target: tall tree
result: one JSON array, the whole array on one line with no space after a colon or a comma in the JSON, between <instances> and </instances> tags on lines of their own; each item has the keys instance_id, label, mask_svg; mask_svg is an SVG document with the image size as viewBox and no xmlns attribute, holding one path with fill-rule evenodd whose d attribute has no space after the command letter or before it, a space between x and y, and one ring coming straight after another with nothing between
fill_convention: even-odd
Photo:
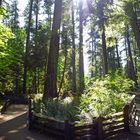
<instances>
[{"instance_id":1,"label":"tall tree","mask_svg":"<svg viewBox=\"0 0 140 140\"><path fill-rule=\"evenodd\" d=\"M118 46L118 42L117 38L115 38L116 42L116 50L117 60L118 68L122 67L121 66L120 61L119 50Z\"/></svg>"},{"instance_id":2,"label":"tall tree","mask_svg":"<svg viewBox=\"0 0 140 140\"><path fill-rule=\"evenodd\" d=\"M75 44L75 23L74 8L74 1L72 0L72 10L71 8L72 14L72 90L75 94L76 90L76 70L75 59L76 61L75 56L76 56L75 51L76 51Z\"/></svg>"},{"instance_id":3,"label":"tall tree","mask_svg":"<svg viewBox=\"0 0 140 140\"><path fill-rule=\"evenodd\" d=\"M104 75L108 74L108 64L107 51L106 42L105 29L104 22L103 20L102 34L102 44L103 58L103 65Z\"/></svg>"},{"instance_id":4,"label":"tall tree","mask_svg":"<svg viewBox=\"0 0 140 140\"><path fill-rule=\"evenodd\" d=\"M44 95L44 100L48 99L48 97L58 97L57 90L57 68L58 64L59 48L59 36L61 20L62 8L62 0L55 0L54 14L53 19L52 31L50 45L49 52L48 63L47 70L47 74L45 78L45 82Z\"/></svg>"},{"instance_id":5,"label":"tall tree","mask_svg":"<svg viewBox=\"0 0 140 140\"><path fill-rule=\"evenodd\" d=\"M2 6L2 0L0 0L0 6Z\"/></svg>"},{"instance_id":6,"label":"tall tree","mask_svg":"<svg viewBox=\"0 0 140 140\"><path fill-rule=\"evenodd\" d=\"M29 51L30 39L30 30L31 24L32 12L33 0L30 0L30 4L29 15L29 19L27 32L26 47L24 59L24 69L23 84L23 94L26 94L26 88L27 74L27 59Z\"/></svg>"},{"instance_id":7,"label":"tall tree","mask_svg":"<svg viewBox=\"0 0 140 140\"><path fill-rule=\"evenodd\" d=\"M36 2L35 5L35 47L37 48L38 47L38 43L37 39L38 35L38 21L39 7L39 1L38 0L34 1ZM34 80L33 85L34 89L34 93L37 93L37 78L36 67L34 67Z\"/></svg>"},{"instance_id":8,"label":"tall tree","mask_svg":"<svg viewBox=\"0 0 140 140\"><path fill-rule=\"evenodd\" d=\"M139 51L140 54L140 26L138 22L137 12L136 9L136 5L140 2L136 1L135 2L133 1L129 1L125 2L125 4L124 9L126 14L129 18L132 29L134 33L135 39L136 40Z\"/></svg>"},{"instance_id":9,"label":"tall tree","mask_svg":"<svg viewBox=\"0 0 140 140\"><path fill-rule=\"evenodd\" d=\"M60 83L58 94L59 94L63 86L64 78L67 65L67 59L68 49L67 51L68 40L67 29L65 29L65 25L63 25L63 27L62 31L63 29L62 34L62 45L64 45L64 57L65 57L63 70L62 73L62 77Z\"/></svg>"},{"instance_id":10,"label":"tall tree","mask_svg":"<svg viewBox=\"0 0 140 140\"><path fill-rule=\"evenodd\" d=\"M83 1L79 1L79 90L80 94L83 93L85 87L84 78L84 66L83 51Z\"/></svg>"},{"instance_id":11,"label":"tall tree","mask_svg":"<svg viewBox=\"0 0 140 140\"><path fill-rule=\"evenodd\" d=\"M99 26L101 30L101 34L102 46L103 60L103 71L104 75L108 74L108 61L107 50L106 41L105 26L105 22L107 19L106 20L105 10L107 6L108 0L106 1L99 0L97 4L97 16L99 19Z\"/></svg>"},{"instance_id":12,"label":"tall tree","mask_svg":"<svg viewBox=\"0 0 140 140\"><path fill-rule=\"evenodd\" d=\"M134 64L132 56L131 46L129 36L129 28L127 27L126 37L127 41L128 49L129 59L128 63L129 61L129 66L130 78L134 81L136 86L138 85L137 81L136 74L134 66Z\"/></svg>"}]
</instances>

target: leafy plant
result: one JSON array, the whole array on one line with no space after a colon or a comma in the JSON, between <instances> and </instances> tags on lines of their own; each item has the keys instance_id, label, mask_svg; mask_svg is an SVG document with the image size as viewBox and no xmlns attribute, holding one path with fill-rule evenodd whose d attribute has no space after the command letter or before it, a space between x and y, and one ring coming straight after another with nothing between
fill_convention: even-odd
<instances>
[{"instance_id":1,"label":"leafy plant","mask_svg":"<svg viewBox=\"0 0 140 140\"><path fill-rule=\"evenodd\" d=\"M76 114L79 114L79 107L78 109L79 100L78 98L68 97L67 97L63 99L58 99L56 98L52 99L48 99L47 103L44 104L39 96L38 97L34 97L34 103L35 111L36 113L40 113L40 115L51 117L52 117L59 120L63 121L66 120L75 121L77 118Z\"/></svg>"},{"instance_id":2,"label":"leafy plant","mask_svg":"<svg viewBox=\"0 0 140 140\"><path fill-rule=\"evenodd\" d=\"M91 80L87 86L87 91L86 89L85 93L80 96L74 97L67 97L63 99L56 99L58 98L53 99L49 99L46 104L43 104L41 100L36 98L33 100L37 103L34 104L38 104L38 105L34 107L36 108L36 112L40 112L40 115L51 117L52 117L59 120L69 120L78 124L90 123L94 120L93 119L99 116L108 116L114 113L116 113L122 111L124 106L129 99L130 99L130 95L127 94L129 87L133 85L132 81L126 78L119 75L119 73L115 73L112 77L112 75L108 75L107 77L93 81Z\"/></svg>"}]
</instances>

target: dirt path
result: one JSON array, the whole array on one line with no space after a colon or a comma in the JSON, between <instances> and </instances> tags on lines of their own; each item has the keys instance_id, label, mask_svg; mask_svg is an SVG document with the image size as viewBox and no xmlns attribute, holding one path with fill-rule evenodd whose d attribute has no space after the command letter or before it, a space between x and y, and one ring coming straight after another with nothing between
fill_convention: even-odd
<instances>
[{"instance_id":1,"label":"dirt path","mask_svg":"<svg viewBox=\"0 0 140 140\"><path fill-rule=\"evenodd\" d=\"M27 117L27 106L23 105L13 105L9 107L7 112L5 114L1 115L0 116L0 140L53 140L53 139L47 136L36 131L29 131L26 125Z\"/></svg>"}]
</instances>

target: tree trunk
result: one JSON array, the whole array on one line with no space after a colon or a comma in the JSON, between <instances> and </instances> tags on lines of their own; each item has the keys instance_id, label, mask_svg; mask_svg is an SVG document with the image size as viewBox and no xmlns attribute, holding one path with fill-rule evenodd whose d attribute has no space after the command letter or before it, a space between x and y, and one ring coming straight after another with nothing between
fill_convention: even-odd
<instances>
[{"instance_id":1,"label":"tree trunk","mask_svg":"<svg viewBox=\"0 0 140 140\"><path fill-rule=\"evenodd\" d=\"M134 32L135 40L136 40L139 51L140 54L140 28L138 22L137 13L136 12L136 8L133 4L132 2L127 2L126 7L125 5L125 9L126 15L130 18L130 22L133 32Z\"/></svg>"},{"instance_id":2,"label":"tree trunk","mask_svg":"<svg viewBox=\"0 0 140 140\"><path fill-rule=\"evenodd\" d=\"M137 76L137 74L138 70L137 72L138 67L137 62L137 47L135 42L133 42L133 46L134 58L134 62L136 74Z\"/></svg>"},{"instance_id":3,"label":"tree trunk","mask_svg":"<svg viewBox=\"0 0 140 140\"><path fill-rule=\"evenodd\" d=\"M139 51L140 54L140 27L139 27L136 15L133 16L133 21L131 21L131 23L132 29L134 33L135 39L136 40Z\"/></svg>"},{"instance_id":4,"label":"tree trunk","mask_svg":"<svg viewBox=\"0 0 140 140\"><path fill-rule=\"evenodd\" d=\"M47 72L47 74L45 79L45 83L44 96L43 95L44 100L46 100L50 97L55 98L53 97L58 97L57 90L57 68L58 64L59 50L59 34L61 21L62 7L62 0L55 0L54 15L53 20L52 31L50 45L48 61Z\"/></svg>"},{"instance_id":5,"label":"tree trunk","mask_svg":"<svg viewBox=\"0 0 140 140\"><path fill-rule=\"evenodd\" d=\"M37 43L38 31L38 15L39 11L38 6L39 3L38 0L36 0L36 12L35 10L36 15L34 16L36 16L35 25L36 26L35 29L35 46L37 49L38 45ZM34 74L34 93L37 94L37 76L36 71L36 67L35 65Z\"/></svg>"},{"instance_id":6,"label":"tree trunk","mask_svg":"<svg viewBox=\"0 0 140 140\"><path fill-rule=\"evenodd\" d=\"M94 43L95 49L95 57L94 55L95 59L95 77L99 76L98 75L98 70L96 70L100 68L97 67L97 47L96 42Z\"/></svg>"},{"instance_id":7,"label":"tree trunk","mask_svg":"<svg viewBox=\"0 0 140 140\"><path fill-rule=\"evenodd\" d=\"M79 90L80 94L83 93L85 87L84 80L84 67L83 52L83 22L82 17L83 13L82 15L83 10L82 9L83 3L81 0L79 3L79 11L80 9L79 13L80 23L79 29L80 27L79 32Z\"/></svg>"},{"instance_id":8,"label":"tree trunk","mask_svg":"<svg viewBox=\"0 0 140 140\"><path fill-rule=\"evenodd\" d=\"M74 3L72 0L72 90L74 94L76 91L76 72L75 59L75 27L74 14Z\"/></svg>"},{"instance_id":9,"label":"tree trunk","mask_svg":"<svg viewBox=\"0 0 140 140\"><path fill-rule=\"evenodd\" d=\"M122 67L120 65L120 59L119 55L118 42L116 37L116 48L117 60L118 68Z\"/></svg>"},{"instance_id":10,"label":"tree trunk","mask_svg":"<svg viewBox=\"0 0 140 140\"><path fill-rule=\"evenodd\" d=\"M19 77L17 76L20 76L16 74L18 74L18 72L16 73L15 82L15 94L18 94L19 92Z\"/></svg>"},{"instance_id":11,"label":"tree trunk","mask_svg":"<svg viewBox=\"0 0 140 140\"><path fill-rule=\"evenodd\" d=\"M92 68L91 73L91 77L94 77L94 69L93 71L94 63L94 54L97 52L94 52L94 46L95 44L92 36L92 43L91 54L92 52L91 58L92 56L91 60L92 59L91 63L93 64L91 64Z\"/></svg>"},{"instance_id":12,"label":"tree trunk","mask_svg":"<svg viewBox=\"0 0 140 140\"><path fill-rule=\"evenodd\" d=\"M38 66L38 70L37 68L38 72L37 85L38 83L37 88L38 88L37 92L40 93L40 70Z\"/></svg>"},{"instance_id":13,"label":"tree trunk","mask_svg":"<svg viewBox=\"0 0 140 140\"><path fill-rule=\"evenodd\" d=\"M37 94L37 84L36 83L37 79L36 76L37 78L36 74L37 76L36 71L36 67L34 68L34 72L33 85L33 93L36 94Z\"/></svg>"},{"instance_id":14,"label":"tree trunk","mask_svg":"<svg viewBox=\"0 0 140 140\"><path fill-rule=\"evenodd\" d=\"M50 39L48 35L47 37L47 41L46 48L45 60L44 71L44 82L46 81L45 80L47 76L47 72L48 58L48 50L49 48L48 47L50 43ZM51 20L52 22L51 18L51 14L49 12L48 16L49 20L48 18L49 26L48 32L50 33L51 31L52 24ZM44 91L45 93L46 84L45 86L45 82L44 84Z\"/></svg>"},{"instance_id":15,"label":"tree trunk","mask_svg":"<svg viewBox=\"0 0 140 140\"><path fill-rule=\"evenodd\" d=\"M127 45L128 47L127 43L126 34L125 37L124 41L125 40L124 46L125 44L126 57L126 70L129 75L129 68L128 59L129 61L128 54L128 49Z\"/></svg>"},{"instance_id":16,"label":"tree trunk","mask_svg":"<svg viewBox=\"0 0 140 140\"><path fill-rule=\"evenodd\" d=\"M2 0L0 0L0 6L2 6Z\"/></svg>"},{"instance_id":17,"label":"tree trunk","mask_svg":"<svg viewBox=\"0 0 140 140\"><path fill-rule=\"evenodd\" d=\"M30 30L31 22L32 14L32 10L33 0L30 0L30 5L29 18L28 26L27 33L26 46L25 54L24 63L24 70L23 83L23 94L26 94L26 86L27 72L27 59L29 51L30 37Z\"/></svg>"},{"instance_id":18,"label":"tree trunk","mask_svg":"<svg viewBox=\"0 0 140 140\"><path fill-rule=\"evenodd\" d=\"M128 48L129 60L130 66L131 78L135 83L135 85L138 85L136 75L133 61L131 47L129 37L129 30L127 30L126 36Z\"/></svg>"},{"instance_id":19,"label":"tree trunk","mask_svg":"<svg viewBox=\"0 0 140 140\"><path fill-rule=\"evenodd\" d=\"M65 72L67 64L67 41L68 43L67 36L67 32L65 35L65 40L63 44L64 44L64 54L65 58L63 70L62 76L59 88L59 90L58 94L60 94L63 84L64 80Z\"/></svg>"},{"instance_id":20,"label":"tree trunk","mask_svg":"<svg viewBox=\"0 0 140 140\"><path fill-rule=\"evenodd\" d=\"M108 59L107 55L106 42L105 29L104 25L103 23L102 36L102 44L103 58L103 71L104 75L108 74Z\"/></svg>"}]
</instances>

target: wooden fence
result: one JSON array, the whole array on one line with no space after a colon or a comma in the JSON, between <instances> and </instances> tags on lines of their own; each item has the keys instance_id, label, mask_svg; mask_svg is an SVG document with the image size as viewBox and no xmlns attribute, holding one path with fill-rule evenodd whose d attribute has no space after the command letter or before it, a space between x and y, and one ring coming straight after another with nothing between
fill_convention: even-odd
<instances>
[{"instance_id":1,"label":"wooden fence","mask_svg":"<svg viewBox=\"0 0 140 140\"><path fill-rule=\"evenodd\" d=\"M63 139L66 140L101 140L113 137L121 133L126 132L130 132L129 125L135 123L134 115L136 111L135 100L135 96L133 96L130 102L125 105L123 112L120 112L113 115L109 117L100 117L93 120L93 123L81 126L76 126L68 121L67 120L63 122L61 121L56 120L52 118L42 118L34 112L34 109L32 105L33 105L31 100L30 99L29 106L29 128L38 128L38 129L54 135L62 137L61 138L61 140Z\"/></svg>"}]
</instances>

